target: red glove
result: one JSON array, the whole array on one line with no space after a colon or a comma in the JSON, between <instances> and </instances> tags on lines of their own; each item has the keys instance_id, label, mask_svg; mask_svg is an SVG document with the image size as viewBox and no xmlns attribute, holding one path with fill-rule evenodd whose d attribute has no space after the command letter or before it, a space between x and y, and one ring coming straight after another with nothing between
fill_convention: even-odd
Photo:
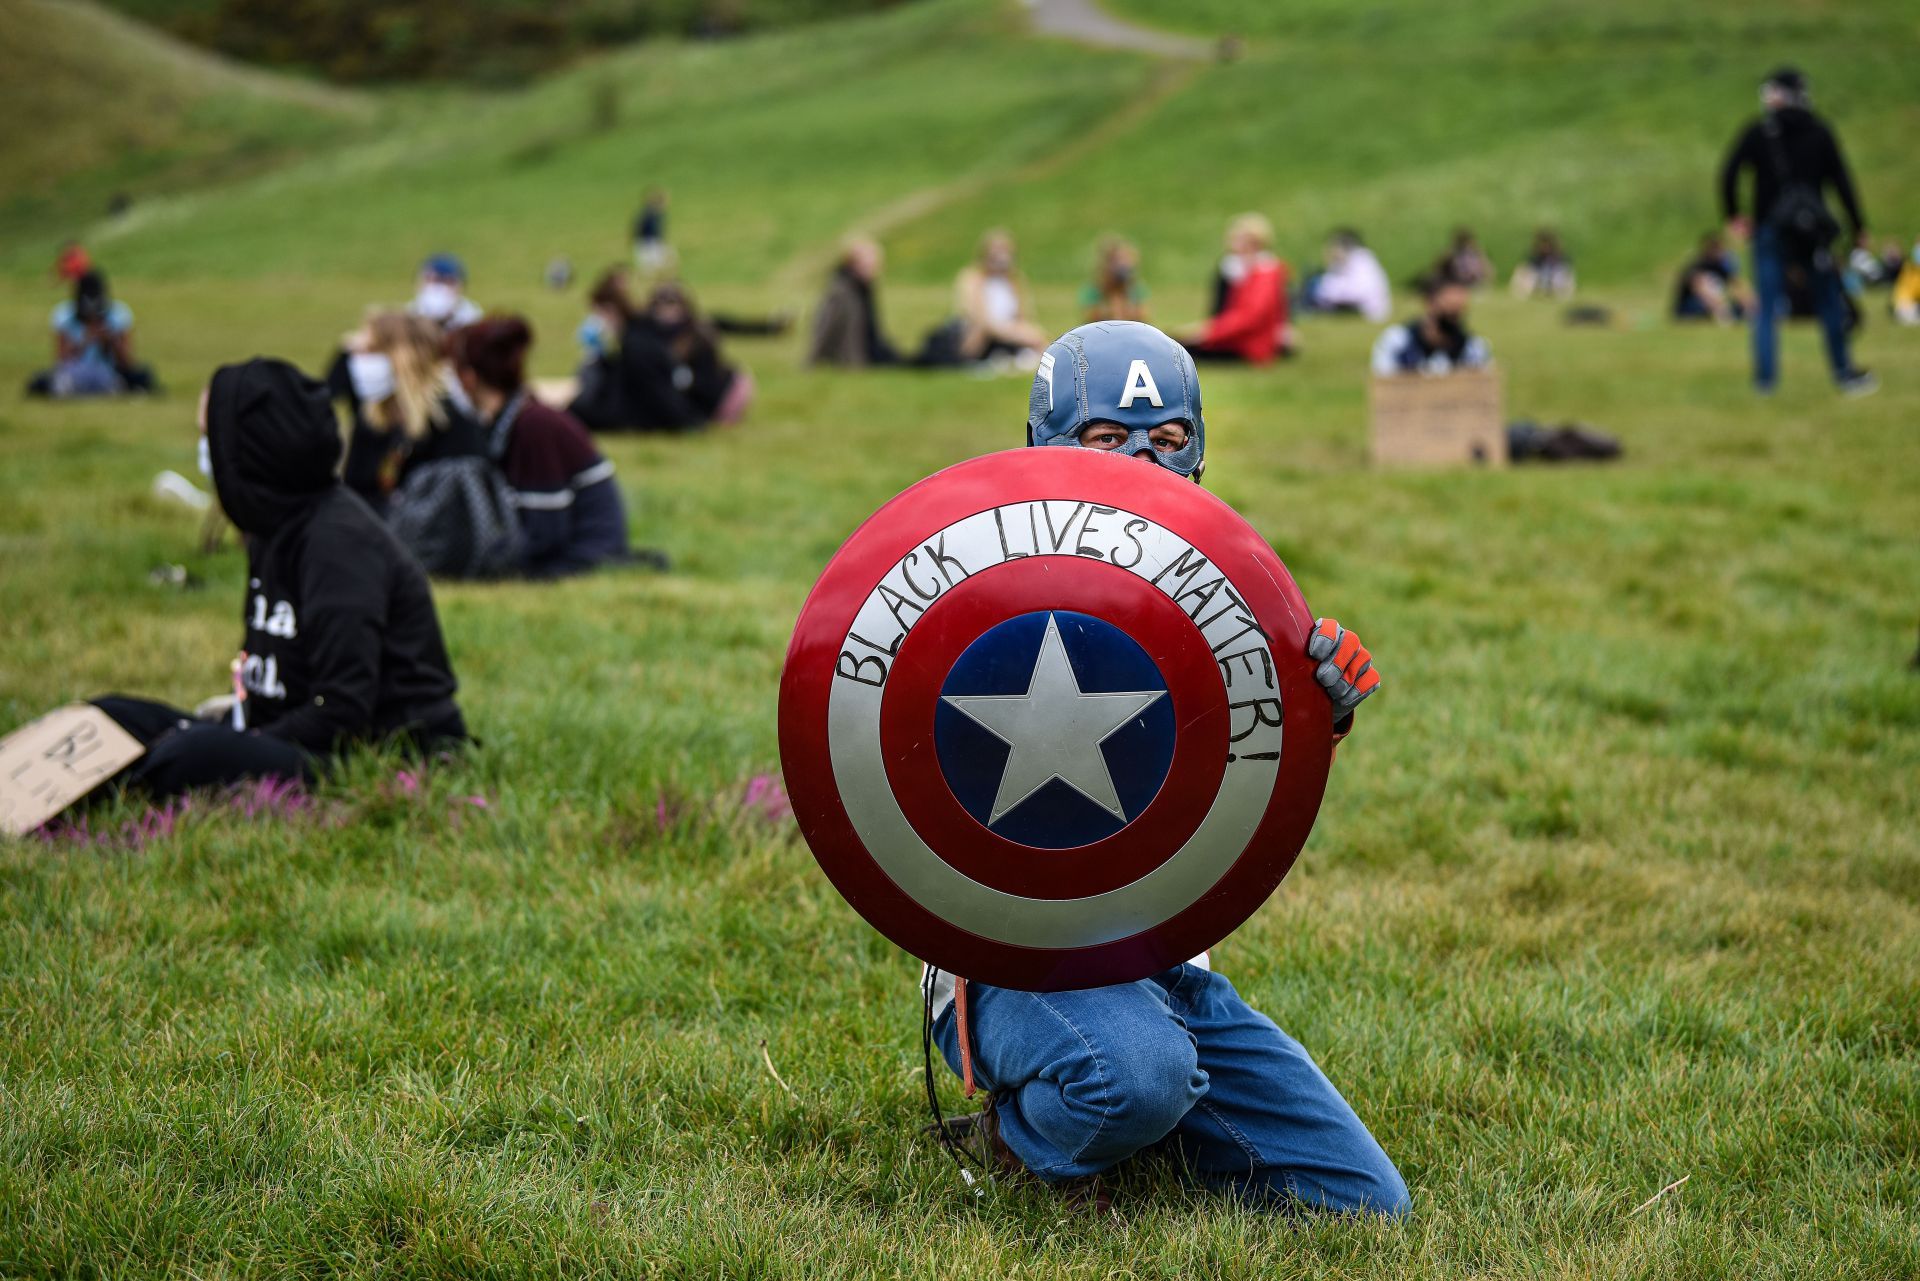
<instances>
[{"instance_id":1,"label":"red glove","mask_svg":"<svg viewBox=\"0 0 1920 1281\"><path fill-rule=\"evenodd\" d=\"M1307 655L1320 663L1315 672L1316 679L1326 690L1334 708L1336 723L1349 719L1359 704L1379 687L1381 677L1373 667L1370 653L1361 643L1357 635L1345 629L1334 619L1319 619L1307 644Z\"/></svg>"}]
</instances>

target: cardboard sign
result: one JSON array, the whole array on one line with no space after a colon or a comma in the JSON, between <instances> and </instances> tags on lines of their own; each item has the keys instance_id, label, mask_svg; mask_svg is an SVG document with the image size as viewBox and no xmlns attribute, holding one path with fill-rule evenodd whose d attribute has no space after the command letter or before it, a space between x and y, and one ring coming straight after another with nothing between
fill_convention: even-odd
<instances>
[{"instance_id":1,"label":"cardboard sign","mask_svg":"<svg viewBox=\"0 0 1920 1281\"><path fill-rule=\"evenodd\" d=\"M1508 460L1501 381L1497 369L1481 368L1440 375L1404 375L1374 376L1371 387L1372 455L1376 466L1505 466Z\"/></svg>"},{"instance_id":2,"label":"cardboard sign","mask_svg":"<svg viewBox=\"0 0 1920 1281\"><path fill-rule=\"evenodd\" d=\"M0 738L0 830L18 835L33 830L143 755L146 749L103 711L86 703L66 705Z\"/></svg>"}]
</instances>

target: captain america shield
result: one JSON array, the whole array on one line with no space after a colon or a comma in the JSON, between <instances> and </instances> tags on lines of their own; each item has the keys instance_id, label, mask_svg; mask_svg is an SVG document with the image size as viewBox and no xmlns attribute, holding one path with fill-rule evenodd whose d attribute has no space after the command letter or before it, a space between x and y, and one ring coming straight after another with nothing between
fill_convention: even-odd
<instances>
[{"instance_id":1,"label":"captain america shield","mask_svg":"<svg viewBox=\"0 0 1920 1281\"><path fill-rule=\"evenodd\" d=\"M1266 541L1221 500L1165 469L1096 450L1017 449L962 463L907 489L862 525L831 560L800 613L782 677L780 755L797 820L820 865L855 910L897 945L944 971L1004 987L1050 992L1137 980L1177 964L1219 942L1263 903L1291 867L1315 819L1332 757L1331 708L1304 650L1314 620L1292 578Z\"/></svg>"}]
</instances>

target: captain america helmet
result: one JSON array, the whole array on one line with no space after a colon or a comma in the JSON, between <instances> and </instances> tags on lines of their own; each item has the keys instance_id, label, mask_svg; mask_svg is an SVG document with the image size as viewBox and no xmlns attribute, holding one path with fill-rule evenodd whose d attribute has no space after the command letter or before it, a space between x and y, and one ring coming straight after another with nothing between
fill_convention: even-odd
<instances>
[{"instance_id":1,"label":"captain america helmet","mask_svg":"<svg viewBox=\"0 0 1920 1281\"><path fill-rule=\"evenodd\" d=\"M1082 447L1083 429L1095 422L1110 422L1128 431L1127 441L1114 451L1132 457L1144 456L1178 474L1198 480L1204 464L1204 426L1198 377L1192 357L1185 348L1154 326L1134 321L1101 321L1080 326L1055 340L1042 356L1031 389L1028 420L1028 445ZM1187 429L1187 441L1180 449L1162 452L1148 436L1152 429L1170 422L1182 423Z\"/></svg>"}]
</instances>

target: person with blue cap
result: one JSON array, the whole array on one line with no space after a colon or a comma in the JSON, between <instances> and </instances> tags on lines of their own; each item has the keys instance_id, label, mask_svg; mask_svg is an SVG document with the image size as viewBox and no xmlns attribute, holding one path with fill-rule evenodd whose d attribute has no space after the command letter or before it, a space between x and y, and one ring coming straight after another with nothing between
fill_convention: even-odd
<instances>
[{"instance_id":1,"label":"person with blue cap","mask_svg":"<svg viewBox=\"0 0 1920 1281\"><path fill-rule=\"evenodd\" d=\"M435 253L422 263L418 277L415 296L407 310L433 321L449 333L479 320L485 311L465 294L467 273L461 259L449 253Z\"/></svg>"},{"instance_id":2,"label":"person with blue cap","mask_svg":"<svg viewBox=\"0 0 1920 1281\"><path fill-rule=\"evenodd\" d=\"M981 1141L999 1169L1026 1171L1084 1204L1106 1205L1100 1174L1148 1147L1169 1146L1206 1182L1263 1207L1400 1216L1411 1208L1405 1182L1373 1136L1301 1045L1243 999L1203 956L1137 982L1079 991L1026 992L964 981L965 1004L955 1003L955 978L930 969L925 980L934 1038L955 1074L972 1073L989 1091L986 1110L948 1126ZM1205 467L1205 429L1197 371L1189 352L1162 331L1140 322L1097 322L1073 330L1047 347L1033 382L1027 423L1028 445L1118 452L1199 482ZM1366 647L1334 620L1322 619L1307 644L1319 681L1334 704L1336 740L1350 730L1356 707L1380 685Z\"/></svg>"}]
</instances>

